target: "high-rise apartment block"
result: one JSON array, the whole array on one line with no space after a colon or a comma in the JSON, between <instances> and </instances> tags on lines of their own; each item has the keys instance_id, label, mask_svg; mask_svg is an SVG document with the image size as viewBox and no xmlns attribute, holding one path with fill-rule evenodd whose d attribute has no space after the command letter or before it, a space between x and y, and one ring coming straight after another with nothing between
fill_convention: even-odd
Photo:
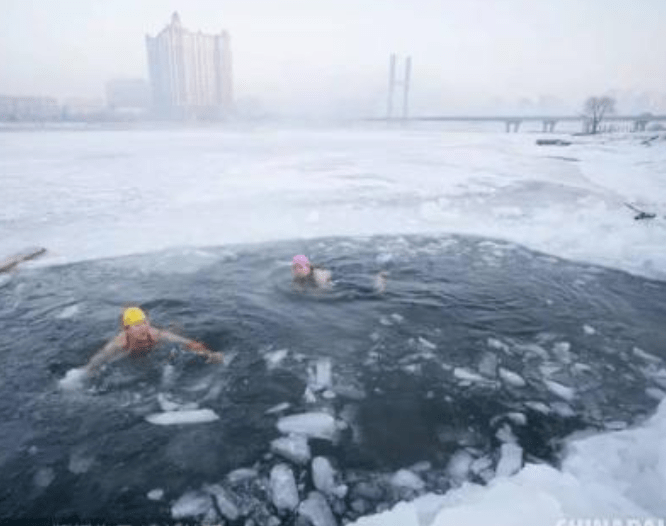
<instances>
[{"instance_id":1,"label":"high-rise apartment block","mask_svg":"<svg viewBox=\"0 0 666 526\"><path fill-rule=\"evenodd\" d=\"M174 13L170 24L154 37L146 36L147 49L153 108L157 117L180 119L217 119L229 113L232 105L232 86L230 42L228 33L224 31L217 35L207 35L200 32L192 32L182 27L178 13Z\"/></svg>"}]
</instances>

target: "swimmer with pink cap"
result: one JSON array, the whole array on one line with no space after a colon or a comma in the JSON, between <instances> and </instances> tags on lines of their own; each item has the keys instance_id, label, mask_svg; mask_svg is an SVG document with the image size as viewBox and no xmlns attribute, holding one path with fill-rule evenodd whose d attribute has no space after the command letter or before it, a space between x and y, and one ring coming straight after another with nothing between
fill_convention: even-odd
<instances>
[{"instance_id":1,"label":"swimmer with pink cap","mask_svg":"<svg viewBox=\"0 0 666 526\"><path fill-rule=\"evenodd\" d=\"M332 284L331 279L331 274L329 271L317 266L312 265L308 258L304 255L297 255L293 257L291 266L293 279L294 284L301 287L309 286L317 288L330 288Z\"/></svg>"}]
</instances>

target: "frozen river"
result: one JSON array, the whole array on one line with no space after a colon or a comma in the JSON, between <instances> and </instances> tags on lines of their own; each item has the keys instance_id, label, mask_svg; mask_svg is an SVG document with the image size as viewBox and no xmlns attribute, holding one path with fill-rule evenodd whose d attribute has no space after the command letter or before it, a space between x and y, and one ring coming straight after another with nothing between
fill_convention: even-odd
<instances>
[{"instance_id":1,"label":"frozen river","mask_svg":"<svg viewBox=\"0 0 666 526\"><path fill-rule=\"evenodd\" d=\"M666 514L666 502L658 491L665 477L661 447L663 415L635 430L611 432L637 425L653 414L666 388L663 322L666 316L666 140L643 144L640 137L576 138L570 147L537 147L534 134L449 133L435 127L412 128L177 130L7 132L0 134L0 257L34 244L48 248L48 255L0 279L0 446L0 518L53 517L62 521L200 518L239 524L290 524L300 515L320 526L351 521L427 493L375 524L427 525L487 518L506 495L530 504L524 516L507 515L507 524L600 513L629 516ZM112 364L82 390L60 390L58 380L83 363L116 331L119 310L130 301L143 305L158 326L170 326L227 354L225 366L210 366L167 347L144 361ZM301 252L333 270L334 291L320 296L298 294L289 286L289 260ZM635 221L625 202L659 214L653 221ZM583 430L603 434L564 448L570 433ZM389 271L385 293L371 289L374 274ZM583 480L595 487L582 504L574 498ZM307 414L295 436L288 417ZM464 502L475 503L473 516L459 510ZM296 496L287 491L294 476Z\"/></svg>"}]
</instances>

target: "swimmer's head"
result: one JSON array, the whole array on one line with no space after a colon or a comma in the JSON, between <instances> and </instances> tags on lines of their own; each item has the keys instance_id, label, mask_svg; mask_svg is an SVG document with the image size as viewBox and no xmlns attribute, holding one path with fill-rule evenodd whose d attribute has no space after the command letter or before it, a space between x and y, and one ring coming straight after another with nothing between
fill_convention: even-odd
<instances>
[{"instance_id":1,"label":"swimmer's head","mask_svg":"<svg viewBox=\"0 0 666 526\"><path fill-rule=\"evenodd\" d=\"M131 307L124 310L122 317L122 323L125 328L134 326L139 325L146 322L146 315L140 308L136 307Z\"/></svg>"},{"instance_id":2,"label":"swimmer's head","mask_svg":"<svg viewBox=\"0 0 666 526\"><path fill-rule=\"evenodd\" d=\"M310 273L311 269L310 263L308 259L305 255L296 255L292 260L292 274L296 277L306 277Z\"/></svg>"}]
</instances>

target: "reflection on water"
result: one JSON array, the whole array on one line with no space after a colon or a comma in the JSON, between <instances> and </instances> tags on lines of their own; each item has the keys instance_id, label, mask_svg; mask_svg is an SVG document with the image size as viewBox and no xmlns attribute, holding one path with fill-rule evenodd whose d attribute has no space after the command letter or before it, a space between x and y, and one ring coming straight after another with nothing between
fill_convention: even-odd
<instances>
[{"instance_id":1,"label":"reflection on water","mask_svg":"<svg viewBox=\"0 0 666 526\"><path fill-rule=\"evenodd\" d=\"M430 489L444 490L451 483L444 469L463 448L471 459L494 453L509 433L523 449L527 460L555 462L558 439L578 428L621 427L652 411L666 386L659 336L666 310L665 285L604 269L563 261L500 242L451 236L320 240L154 254L26 271L3 283L0 301L0 470L0 518L48 516L64 519L170 518L172 502L185 492L220 481L229 471L249 466L270 467L269 443L280 435L275 424L279 416L322 410L343 423L334 441L311 439L312 455L323 454L335 460L340 471L350 474L392 471L427 460L430 469L421 474ZM119 309L129 301L142 304L155 324L197 339L227 355L226 366L210 365L170 344L143 359L129 359L110 365L82 391L61 393L57 382L72 368L81 366L116 332ZM301 293L290 284L289 262L295 253L304 253L333 271L334 291L323 293ZM212 414L220 417L186 425L155 425L148 416L178 411L200 419ZM376 293L372 279L382 270L389 272L385 293ZM159 488L165 496L154 501L146 495Z\"/></svg>"}]
</instances>

